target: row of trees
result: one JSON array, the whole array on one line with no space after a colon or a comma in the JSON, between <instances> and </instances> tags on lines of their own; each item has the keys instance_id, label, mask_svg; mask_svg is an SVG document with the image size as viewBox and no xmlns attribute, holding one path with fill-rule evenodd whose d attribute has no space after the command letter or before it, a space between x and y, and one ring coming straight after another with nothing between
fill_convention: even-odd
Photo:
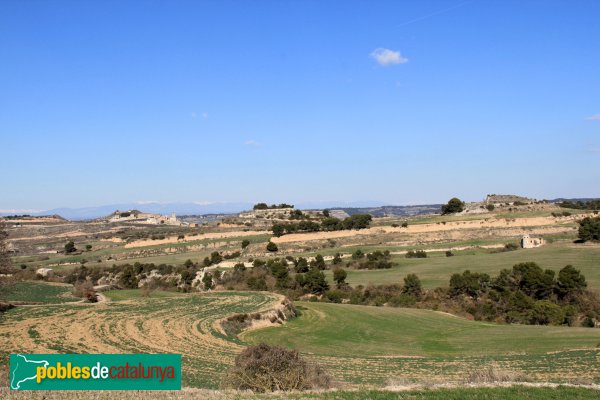
<instances>
[{"instance_id":1,"label":"row of trees","mask_svg":"<svg viewBox=\"0 0 600 400\"><path fill-rule=\"evenodd\" d=\"M269 205L265 203L258 203L253 206L253 210L260 210L275 209L294 208L294 205L283 203L279 204L275 204Z\"/></svg>"},{"instance_id":2,"label":"row of trees","mask_svg":"<svg viewBox=\"0 0 600 400\"><path fill-rule=\"evenodd\" d=\"M467 296L471 301L464 302L464 309L478 319L493 321L501 320L520 323L552 325L573 324L577 318L584 318L584 325L589 324L589 319L598 317L600 306L597 302L589 301L591 293L585 291L587 284L584 276L574 266L568 265L561 269L556 278L553 270L544 270L534 262L516 264L511 270L505 269L492 279L488 274L466 271L451 276L448 294L452 298Z\"/></svg>"},{"instance_id":3,"label":"row of trees","mask_svg":"<svg viewBox=\"0 0 600 400\"><path fill-rule=\"evenodd\" d=\"M337 218L329 217L324 218L320 223L313 221L304 220L296 223L276 224L273 225L272 229L274 236L278 237L286 234L300 232L333 231L342 230L363 229L368 228L372 220L372 216L367 214L357 214L341 220Z\"/></svg>"},{"instance_id":4,"label":"row of trees","mask_svg":"<svg viewBox=\"0 0 600 400\"><path fill-rule=\"evenodd\" d=\"M600 199L593 199L595 200L583 201L568 201L568 200L558 203L559 206L565 208L585 210L600 210Z\"/></svg>"}]
</instances>

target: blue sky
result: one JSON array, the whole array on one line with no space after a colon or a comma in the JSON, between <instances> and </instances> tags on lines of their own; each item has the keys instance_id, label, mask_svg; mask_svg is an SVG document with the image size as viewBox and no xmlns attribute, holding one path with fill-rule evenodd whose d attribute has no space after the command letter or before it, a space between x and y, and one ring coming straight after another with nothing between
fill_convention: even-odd
<instances>
[{"instance_id":1,"label":"blue sky","mask_svg":"<svg viewBox=\"0 0 600 400\"><path fill-rule=\"evenodd\" d=\"M479 200L489 193L516 193L539 198L600 196L600 2L594 1L168 1L5 1L0 2L0 167L3 172L0 209L43 209L141 201L181 202L202 201L231 202L239 201L298 202L328 200L350 201L375 200L393 204L438 203L456 195L466 200Z\"/></svg>"}]
</instances>

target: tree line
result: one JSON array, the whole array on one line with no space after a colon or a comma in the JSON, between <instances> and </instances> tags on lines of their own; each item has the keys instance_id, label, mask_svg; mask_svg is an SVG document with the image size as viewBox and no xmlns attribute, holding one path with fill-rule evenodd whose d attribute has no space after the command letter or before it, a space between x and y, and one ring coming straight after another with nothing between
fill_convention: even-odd
<instances>
[{"instance_id":1,"label":"tree line","mask_svg":"<svg viewBox=\"0 0 600 400\"><path fill-rule=\"evenodd\" d=\"M566 200L559 203L558 204L560 207L565 208L585 210L593 210L600 211L600 199L593 199L595 200L583 201L574 201Z\"/></svg>"},{"instance_id":2,"label":"tree line","mask_svg":"<svg viewBox=\"0 0 600 400\"><path fill-rule=\"evenodd\" d=\"M372 220L372 216L368 214L356 214L342 220L332 217L327 217L318 222L305 220L295 223L288 223L274 224L272 227L273 236L279 237L285 234L301 232L334 231L342 230L363 229L368 228Z\"/></svg>"},{"instance_id":3,"label":"tree line","mask_svg":"<svg viewBox=\"0 0 600 400\"><path fill-rule=\"evenodd\" d=\"M258 203L253 206L253 210L258 210L277 209L294 208L294 205L284 203L268 205L267 203Z\"/></svg>"}]
</instances>

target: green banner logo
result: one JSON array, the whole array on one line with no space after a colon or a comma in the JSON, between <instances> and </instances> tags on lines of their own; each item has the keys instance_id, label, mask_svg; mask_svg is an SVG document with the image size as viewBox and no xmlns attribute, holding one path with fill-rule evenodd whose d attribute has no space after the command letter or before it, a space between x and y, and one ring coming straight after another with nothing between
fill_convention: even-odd
<instances>
[{"instance_id":1,"label":"green banner logo","mask_svg":"<svg viewBox=\"0 0 600 400\"><path fill-rule=\"evenodd\" d=\"M181 355L177 354L10 354L10 390L181 390Z\"/></svg>"}]
</instances>

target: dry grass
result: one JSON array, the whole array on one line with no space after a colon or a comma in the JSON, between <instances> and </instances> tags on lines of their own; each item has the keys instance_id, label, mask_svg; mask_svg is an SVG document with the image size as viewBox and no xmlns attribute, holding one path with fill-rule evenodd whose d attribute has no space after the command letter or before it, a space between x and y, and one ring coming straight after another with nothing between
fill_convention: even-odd
<instances>
[{"instance_id":1,"label":"dry grass","mask_svg":"<svg viewBox=\"0 0 600 400\"><path fill-rule=\"evenodd\" d=\"M479 368L470 372L466 379L466 383L473 384L505 383L506 382L528 382L531 380L521 373L502 369L495 364L490 364Z\"/></svg>"},{"instance_id":2,"label":"dry grass","mask_svg":"<svg viewBox=\"0 0 600 400\"><path fill-rule=\"evenodd\" d=\"M0 399L23 400L129 400L190 400L194 399L219 400L239 399L242 393L231 391L218 391L203 389L197 389L185 388L180 391L11 391L6 387L0 388Z\"/></svg>"}]
</instances>

